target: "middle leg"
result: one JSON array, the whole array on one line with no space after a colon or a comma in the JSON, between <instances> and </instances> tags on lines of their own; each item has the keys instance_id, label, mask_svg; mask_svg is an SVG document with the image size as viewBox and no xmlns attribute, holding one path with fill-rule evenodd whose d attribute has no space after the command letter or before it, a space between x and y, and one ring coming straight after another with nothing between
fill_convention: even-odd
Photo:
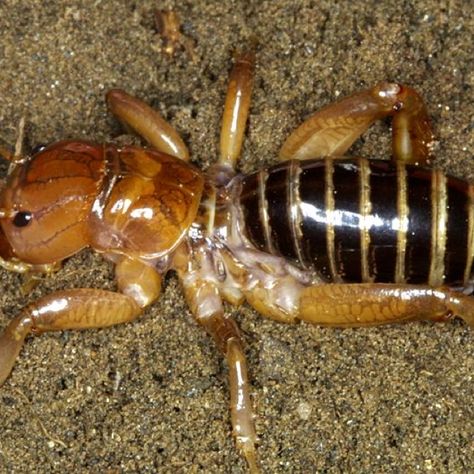
<instances>
[{"instance_id":1,"label":"middle leg","mask_svg":"<svg viewBox=\"0 0 474 474\"><path fill-rule=\"evenodd\" d=\"M217 346L226 359L229 371L230 405L232 427L237 446L244 456L252 474L258 474L260 470L256 449L257 436L255 431L254 418L250 396L250 384L248 380L247 364L242 341L237 325L231 318L224 315L224 310L218 288L214 283L199 275L199 270L189 273L180 269L178 273L182 282L188 304L196 320L214 340Z\"/></svg>"},{"instance_id":2,"label":"middle leg","mask_svg":"<svg viewBox=\"0 0 474 474\"><path fill-rule=\"evenodd\" d=\"M255 63L255 54L252 52L240 53L236 58L230 75L223 115L220 138L220 154L219 165L227 166L233 169L238 158L239 158L249 111L251 94L253 85L253 79Z\"/></svg>"}]
</instances>

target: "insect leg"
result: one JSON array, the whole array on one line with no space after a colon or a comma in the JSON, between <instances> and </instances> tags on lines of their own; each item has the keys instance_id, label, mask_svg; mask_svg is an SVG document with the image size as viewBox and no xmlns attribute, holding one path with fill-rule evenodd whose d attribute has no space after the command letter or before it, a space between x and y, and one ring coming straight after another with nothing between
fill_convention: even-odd
<instances>
[{"instance_id":1,"label":"insect leg","mask_svg":"<svg viewBox=\"0 0 474 474\"><path fill-rule=\"evenodd\" d=\"M36 302L23 309L19 316L13 319L0 337L0 387L8 376L20 351L26 336L31 333L38 334L42 332L71 329L77 329L100 328L131 321L137 318L144 307L148 305L158 297L160 290L161 277L154 269L141 262L120 256L116 257L109 255L108 257L116 261L116 273L118 288L122 293L96 289L74 289L59 291L43 297Z\"/></svg>"},{"instance_id":2,"label":"insect leg","mask_svg":"<svg viewBox=\"0 0 474 474\"><path fill-rule=\"evenodd\" d=\"M189 57L194 63L197 60L192 39L187 37L181 33L181 22L178 14L173 10L156 10L155 15L155 22L156 28L162 40L163 45L162 50L168 57L172 57L178 49L184 49Z\"/></svg>"},{"instance_id":3,"label":"insect leg","mask_svg":"<svg viewBox=\"0 0 474 474\"><path fill-rule=\"evenodd\" d=\"M323 108L310 117L291 133L283 145L280 152L280 160L296 159L303 160L331 156L342 156L354 142L374 121L393 115L394 119L393 131L394 141L393 150L395 159L400 159L412 163L417 162L424 163L428 158L433 135L429 126L426 110L420 97L413 89L394 83L382 82L372 88L356 93L337 102Z\"/></svg>"},{"instance_id":4,"label":"insect leg","mask_svg":"<svg viewBox=\"0 0 474 474\"><path fill-rule=\"evenodd\" d=\"M363 326L419 320L446 321L455 315L465 320L468 325L474 325L474 297L466 295L443 287L435 288L419 285L377 284L328 284L308 287L300 292L298 318L312 323L331 326Z\"/></svg>"},{"instance_id":5,"label":"insect leg","mask_svg":"<svg viewBox=\"0 0 474 474\"><path fill-rule=\"evenodd\" d=\"M237 325L231 318L225 317L218 289L212 282L201 279L189 278L185 275L181 275L187 300L193 314L198 322L214 340L226 359L229 371L230 399L231 422L237 446L246 459L251 473L256 474L260 472L255 446L257 439L254 423L254 417L250 397L250 385L248 379L247 365L242 342Z\"/></svg>"},{"instance_id":6,"label":"insect leg","mask_svg":"<svg viewBox=\"0 0 474 474\"><path fill-rule=\"evenodd\" d=\"M59 291L41 298L36 302L24 308L20 315L13 319L6 328L0 338L0 386L5 380L9 374L28 334L33 333L38 334L43 332L70 329L81 329L105 327L134 320L141 312L141 308L134 299L128 296L109 291L94 289L74 289Z\"/></svg>"},{"instance_id":7,"label":"insect leg","mask_svg":"<svg viewBox=\"0 0 474 474\"><path fill-rule=\"evenodd\" d=\"M264 316L286 323L293 323L302 320L315 324L326 326L346 327L365 326L420 320L445 321L454 316L458 316L474 327L474 297L443 287L436 288L425 285L391 284L353 284L325 283L310 285L303 284L288 276L283 279L277 280L271 285L258 285L245 292L246 300Z\"/></svg>"},{"instance_id":8,"label":"insect leg","mask_svg":"<svg viewBox=\"0 0 474 474\"><path fill-rule=\"evenodd\" d=\"M107 257L116 263L115 270L115 274L118 288L120 292L132 298L142 308L149 305L159 297L161 289L161 275L155 269L139 260L137 260L124 256L107 255Z\"/></svg>"},{"instance_id":9,"label":"insect leg","mask_svg":"<svg viewBox=\"0 0 474 474\"><path fill-rule=\"evenodd\" d=\"M189 151L181 138L175 129L167 122L162 118L160 114L145 103L139 99L134 97L119 89L113 89L107 93L106 98L109 109L124 125L129 127L141 136L159 151L160 151L187 161L189 160Z\"/></svg>"},{"instance_id":10,"label":"insect leg","mask_svg":"<svg viewBox=\"0 0 474 474\"><path fill-rule=\"evenodd\" d=\"M398 110L393 114L392 129L392 137L393 141L392 146L394 159L408 163L418 165L428 165L432 156L432 150L434 141L434 137L425 105L420 95L412 88L405 86L400 86Z\"/></svg>"},{"instance_id":11,"label":"insect leg","mask_svg":"<svg viewBox=\"0 0 474 474\"><path fill-rule=\"evenodd\" d=\"M233 168L240 154L249 110L253 81L255 62L255 55L252 51L237 55L230 75L223 115L220 139L220 157L219 164Z\"/></svg>"}]
</instances>

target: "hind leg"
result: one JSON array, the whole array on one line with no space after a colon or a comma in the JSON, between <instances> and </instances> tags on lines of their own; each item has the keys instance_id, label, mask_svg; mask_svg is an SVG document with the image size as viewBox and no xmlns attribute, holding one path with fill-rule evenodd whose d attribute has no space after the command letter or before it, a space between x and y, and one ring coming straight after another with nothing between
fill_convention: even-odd
<instances>
[{"instance_id":1,"label":"hind leg","mask_svg":"<svg viewBox=\"0 0 474 474\"><path fill-rule=\"evenodd\" d=\"M377 284L329 284L304 288L300 294L298 313L298 318L316 324L342 327L347 326L364 326L420 320L446 321L455 316L462 318L468 325L474 325L474 298L444 287L434 288L423 285Z\"/></svg>"},{"instance_id":2,"label":"hind leg","mask_svg":"<svg viewBox=\"0 0 474 474\"><path fill-rule=\"evenodd\" d=\"M282 322L291 323L301 320L311 323L325 326L346 327L369 326L421 320L446 321L457 315L471 326L474 326L474 297L443 287L434 288L426 285L388 284L329 284L303 285L288 277L286 281L279 278L273 287L256 287L246 293L247 300L263 315Z\"/></svg>"},{"instance_id":3,"label":"hind leg","mask_svg":"<svg viewBox=\"0 0 474 474\"><path fill-rule=\"evenodd\" d=\"M298 159L302 160L343 155L360 135L365 132L374 121L393 115L393 159L412 164L428 164L431 154L433 135L425 106L419 94L411 88L395 83L382 82L374 87L354 94L324 108L314 114L293 131L282 146L280 153L280 160Z\"/></svg>"}]
</instances>

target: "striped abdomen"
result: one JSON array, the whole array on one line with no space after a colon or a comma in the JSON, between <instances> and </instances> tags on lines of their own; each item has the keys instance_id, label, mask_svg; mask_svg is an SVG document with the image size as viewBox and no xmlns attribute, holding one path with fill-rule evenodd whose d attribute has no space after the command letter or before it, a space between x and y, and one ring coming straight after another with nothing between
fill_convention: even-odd
<instances>
[{"instance_id":1,"label":"striped abdomen","mask_svg":"<svg viewBox=\"0 0 474 474\"><path fill-rule=\"evenodd\" d=\"M240 205L245 223L246 234L253 244L259 249L291 259L304 268L313 268L329 281L368 282L426 283L434 286L442 284L467 284L471 274L474 240L474 216L473 197L474 187L461 180L444 175L441 171L375 160L358 159L346 160L328 158L323 160L289 161L242 178Z\"/></svg>"}]
</instances>

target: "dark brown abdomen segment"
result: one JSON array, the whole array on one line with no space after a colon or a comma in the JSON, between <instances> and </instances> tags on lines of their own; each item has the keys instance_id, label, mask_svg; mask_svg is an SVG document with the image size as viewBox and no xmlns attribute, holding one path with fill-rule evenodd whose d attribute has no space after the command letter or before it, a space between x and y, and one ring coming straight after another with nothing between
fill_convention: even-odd
<instances>
[{"instance_id":1,"label":"dark brown abdomen segment","mask_svg":"<svg viewBox=\"0 0 474 474\"><path fill-rule=\"evenodd\" d=\"M301 267L315 270L328 281L364 282L451 284L466 284L471 272L474 225L473 188L464 181L443 175L440 171L375 160L356 159L352 160L326 159L325 160L289 161L242 178L242 189L240 203L248 238L259 249L288 258Z\"/></svg>"}]
</instances>

